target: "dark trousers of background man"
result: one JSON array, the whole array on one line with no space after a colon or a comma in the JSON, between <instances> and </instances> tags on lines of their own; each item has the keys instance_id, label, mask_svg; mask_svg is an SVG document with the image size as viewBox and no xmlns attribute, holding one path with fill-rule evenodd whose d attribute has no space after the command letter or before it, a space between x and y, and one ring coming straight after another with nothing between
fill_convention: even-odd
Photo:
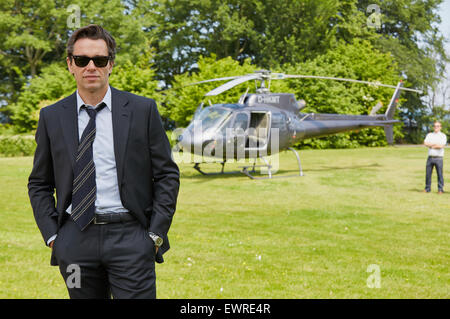
<instances>
[{"instance_id":1,"label":"dark trousers of background man","mask_svg":"<svg viewBox=\"0 0 450 319\"><path fill-rule=\"evenodd\" d=\"M66 283L70 298L88 298L100 299L113 297L114 298L140 298L151 299L156 298L155 253L154 243L142 225L136 220L105 224L91 224L82 232L69 217L59 231L53 247L55 256L58 261L61 273Z\"/></svg>"},{"instance_id":2,"label":"dark trousers of background man","mask_svg":"<svg viewBox=\"0 0 450 319\"><path fill-rule=\"evenodd\" d=\"M436 169L438 180L438 191L442 191L443 192L444 185L443 170L443 157L435 157L429 156L427 161L426 168L426 186L425 190L429 192L431 189L431 180L433 168L434 166Z\"/></svg>"}]
</instances>

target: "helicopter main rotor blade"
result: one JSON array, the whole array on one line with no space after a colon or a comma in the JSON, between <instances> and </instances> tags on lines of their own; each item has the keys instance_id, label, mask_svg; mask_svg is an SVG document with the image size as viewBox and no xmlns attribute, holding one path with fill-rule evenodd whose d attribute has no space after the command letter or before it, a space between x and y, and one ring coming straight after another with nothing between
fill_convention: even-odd
<instances>
[{"instance_id":1,"label":"helicopter main rotor blade","mask_svg":"<svg viewBox=\"0 0 450 319\"><path fill-rule=\"evenodd\" d=\"M323 76L303 75L295 75L279 74L275 74L276 76L272 78L275 79L296 78L302 78L309 79L307 78L316 79L332 80L341 81L359 83L360 83L377 86L392 88L396 89L397 87L398 86L384 84L376 82L364 81L344 78L330 77ZM400 90L415 92L420 94L424 93L422 92L424 91L407 88L401 87Z\"/></svg>"},{"instance_id":2,"label":"helicopter main rotor blade","mask_svg":"<svg viewBox=\"0 0 450 319\"><path fill-rule=\"evenodd\" d=\"M260 74L249 74L251 75L242 76L238 77L233 80L226 83L216 88L205 94L205 96L214 96L222 93L238 85L247 81L258 79L262 79Z\"/></svg>"},{"instance_id":3,"label":"helicopter main rotor blade","mask_svg":"<svg viewBox=\"0 0 450 319\"><path fill-rule=\"evenodd\" d=\"M159 92L181 89L183 88L192 86L204 83L219 81L223 81L237 79L235 78L243 77L241 76L232 76L228 77L224 77L222 78L210 79L206 80L192 83L188 84L182 85L179 87L172 87L160 90Z\"/></svg>"},{"instance_id":4,"label":"helicopter main rotor blade","mask_svg":"<svg viewBox=\"0 0 450 319\"><path fill-rule=\"evenodd\" d=\"M189 86L194 85L205 83L212 82L220 81L231 80L236 79L241 77L243 76L229 76L231 77L226 77L211 79L206 80L193 83L189 84Z\"/></svg>"}]
</instances>

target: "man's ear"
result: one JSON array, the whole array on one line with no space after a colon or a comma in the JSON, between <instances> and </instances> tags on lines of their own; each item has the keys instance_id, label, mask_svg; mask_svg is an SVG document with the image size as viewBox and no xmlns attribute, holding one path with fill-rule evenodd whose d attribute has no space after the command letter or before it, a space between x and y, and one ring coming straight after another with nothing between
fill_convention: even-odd
<instances>
[{"instance_id":1,"label":"man's ear","mask_svg":"<svg viewBox=\"0 0 450 319\"><path fill-rule=\"evenodd\" d=\"M72 70L72 58L71 60L68 56L66 59L68 69L70 73L74 76L74 74Z\"/></svg>"},{"instance_id":2,"label":"man's ear","mask_svg":"<svg viewBox=\"0 0 450 319\"><path fill-rule=\"evenodd\" d=\"M109 74L109 76L111 76L113 67L114 67L114 61L110 61L110 66L111 66Z\"/></svg>"}]
</instances>

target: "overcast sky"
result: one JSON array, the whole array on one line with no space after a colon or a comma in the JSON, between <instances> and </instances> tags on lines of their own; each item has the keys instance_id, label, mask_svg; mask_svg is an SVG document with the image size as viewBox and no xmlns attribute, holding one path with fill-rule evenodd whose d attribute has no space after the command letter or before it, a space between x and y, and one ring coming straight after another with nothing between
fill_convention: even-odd
<instances>
[{"instance_id":1,"label":"overcast sky","mask_svg":"<svg viewBox=\"0 0 450 319\"><path fill-rule=\"evenodd\" d=\"M442 21L441 27L441 31L447 39L448 40L450 40L450 0L445 0L441 7L440 13ZM450 43L447 43L446 47L448 52L450 53Z\"/></svg>"},{"instance_id":2,"label":"overcast sky","mask_svg":"<svg viewBox=\"0 0 450 319\"><path fill-rule=\"evenodd\" d=\"M448 55L450 55L450 0L444 0L440 7L439 13L441 18L440 30L443 35L446 39L445 47ZM450 111L450 100L449 96L450 90L450 62L447 66L447 74L446 78L443 78L441 83L438 87L438 90L436 91L435 102L438 106L439 105L445 104ZM441 92L447 92L445 95L446 97L444 102L444 94ZM425 100L429 100L426 97Z\"/></svg>"},{"instance_id":3,"label":"overcast sky","mask_svg":"<svg viewBox=\"0 0 450 319\"><path fill-rule=\"evenodd\" d=\"M440 27L441 33L445 36L447 41L446 46L447 55L448 53L450 56L450 0L444 0L443 4L441 6L440 10L440 14L442 22ZM438 99L439 103L443 103L446 104L447 108L450 109L449 101L450 102L448 98L444 101L438 97ZM450 65L448 65L447 68L447 76L448 78L450 75ZM450 80L449 78L442 80L445 82L447 86Z\"/></svg>"}]
</instances>

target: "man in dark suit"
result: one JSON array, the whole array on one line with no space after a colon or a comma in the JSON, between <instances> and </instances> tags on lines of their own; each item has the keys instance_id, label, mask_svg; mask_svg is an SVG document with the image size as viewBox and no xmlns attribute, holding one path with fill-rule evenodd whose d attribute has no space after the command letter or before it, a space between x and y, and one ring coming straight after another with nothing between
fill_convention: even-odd
<instances>
[{"instance_id":1,"label":"man in dark suit","mask_svg":"<svg viewBox=\"0 0 450 319\"><path fill-rule=\"evenodd\" d=\"M59 266L71 298L130 298L156 298L155 262L163 262L163 254L170 248L167 235L175 210L179 187L179 171L171 156L171 149L154 100L118 90L109 86L109 77L113 68L116 44L111 35L99 25L89 25L74 32L67 44L67 64L77 83L77 91L70 96L41 110L36 136L37 146L28 185L30 200L36 221L46 244L52 249L51 264ZM55 189L57 202L54 197Z\"/></svg>"}]
</instances>

